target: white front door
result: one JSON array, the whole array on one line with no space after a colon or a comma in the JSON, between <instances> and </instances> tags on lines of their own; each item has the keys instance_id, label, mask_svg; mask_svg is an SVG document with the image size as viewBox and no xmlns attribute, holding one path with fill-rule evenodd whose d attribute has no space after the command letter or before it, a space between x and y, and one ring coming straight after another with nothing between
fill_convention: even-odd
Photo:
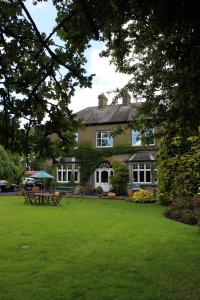
<instances>
[{"instance_id":1,"label":"white front door","mask_svg":"<svg viewBox=\"0 0 200 300\"><path fill-rule=\"evenodd\" d=\"M105 192L109 192L111 188L110 179L111 176L113 176L113 169L109 167L105 166L103 166L97 169L96 168L95 175L95 188L99 187L98 186L102 187L103 191Z\"/></svg>"}]
</instances>

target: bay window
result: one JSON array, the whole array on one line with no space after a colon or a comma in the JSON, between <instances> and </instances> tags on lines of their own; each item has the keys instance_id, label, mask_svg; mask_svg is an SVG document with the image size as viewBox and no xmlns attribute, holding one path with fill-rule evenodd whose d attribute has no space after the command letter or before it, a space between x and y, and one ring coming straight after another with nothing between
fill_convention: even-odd
<instances>
[{"instance_id":1,"label":"bay window","mask_svg":"<svg viewBox=\"0 0 200 300\"><path fill-rule=\"evenodd\" d=\"M151 183L151 164L147 163L136 163L138 164L133 164L132 168L133 174L133 182L138 183Z\"/></svg>"}]
</instances>

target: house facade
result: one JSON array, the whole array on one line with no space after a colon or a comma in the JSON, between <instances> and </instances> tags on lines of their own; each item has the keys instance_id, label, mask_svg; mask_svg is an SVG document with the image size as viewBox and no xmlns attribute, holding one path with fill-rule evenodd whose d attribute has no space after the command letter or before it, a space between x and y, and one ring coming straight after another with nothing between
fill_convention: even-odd
<instances>
[{"instance_id":1,"label":"house facade","mask_svg":"<svg viewBox=\"0 0 200 300\"><path fill-rule=\"evenodd\" d=\"M157 143L155 139L151 134L155 130L149 127L146 131L150 133L148 140L144 142L142 138L141 133L128 127L129 122L136 117L139 104L130 102L130 96L123 97L122 104L111 105L107 105L108 101L104 94L98 95L98 106L84 109L80 111L76 114L76 118L82 121L84 127L76 135L76 139L78 143L85 142L90 143L95 150L98 151L105 149L115 149L121 147L125 148L124 152L111 151L112 155L103 157L102 161L97 165L86 184L88 189L92 190L100 185L104 192L109 192L112 188L110 181L110 177L114 175L114 171L111 164L115 161L120 161L126 165L129 171L129 181L127 186L127 190L133 189L133 190L143 186L155 192L156 186L156 165L155 154L157 146ZM73 175L75 183L79 184L81 177L81 162L74 157L68 156L62 159L64 163L59 166L57 170L57 183L69 183ZM113 135L113 130L119 127L125 129L119 134ZM128 149L127 154L126 149Z\"/></svg>"}]
</instances>

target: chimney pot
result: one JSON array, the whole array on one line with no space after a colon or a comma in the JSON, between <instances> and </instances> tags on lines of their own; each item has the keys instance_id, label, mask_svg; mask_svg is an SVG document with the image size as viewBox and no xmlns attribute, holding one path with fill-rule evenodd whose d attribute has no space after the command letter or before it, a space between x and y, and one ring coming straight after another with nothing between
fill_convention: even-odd
<instances>
[{"instance_id":1,"label":"chimney pot","mask_svg":"<svg viewBox=\"0 0 200 300\"><path fill-rule=\"evenodd\" d=\"M99 109L103 108L107 106L108 99L105 95L104 93L103 93L99 95L98 98L98 107Z\"/></svg>"},{"instance_id":2,"label":"chimney pot","mask_svg":"<svg viewBox=\"0 0 200 300\"><path fill-rule=\"evenodd\" d=\"M130 105L131 101L131 97L129 93L127 93L123 96L122 100L122 104L123 106L127 106Z\"/></svg>"}]
</instances>

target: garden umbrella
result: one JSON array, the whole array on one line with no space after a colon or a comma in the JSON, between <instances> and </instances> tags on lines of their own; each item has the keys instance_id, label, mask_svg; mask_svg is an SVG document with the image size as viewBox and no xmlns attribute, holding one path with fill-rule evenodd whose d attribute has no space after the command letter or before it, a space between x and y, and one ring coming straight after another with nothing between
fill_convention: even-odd
<instances>
[{"instance_id":1,"label":"garden umbrella","mask_svg":"<svg viewBox=\"0 0 200 300\"><path fill-rule=\"evenodd\" d=\"M39 171L34 174L35 175L30 176L31 178L42 179L52 179L55 177L50 174L44 171Z\"/></svg>"},{"instance_id":2,"label":"garden umbrella","mask_svg":"<svg viewBox=\"0 0 200 300\"><path fill-rule=\"evenodd\" d=\"M51 179L49 178L53 179L55 177L53 176L48 173L44 171L39 171L34 174L35 175L30 176L31 178L44 179Z\"/></svg>"}]
</instances>

